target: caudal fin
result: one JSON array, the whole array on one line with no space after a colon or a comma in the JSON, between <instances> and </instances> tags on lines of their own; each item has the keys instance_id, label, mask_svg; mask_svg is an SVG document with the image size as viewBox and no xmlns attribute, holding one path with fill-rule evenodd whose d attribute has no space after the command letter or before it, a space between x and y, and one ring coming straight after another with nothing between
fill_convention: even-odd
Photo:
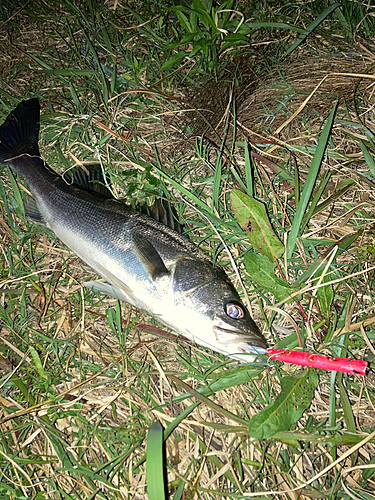
<instances>
[{"instance_id":1,"label":"caudal fin","mask_svg":"<svg viewBox=\"0 0 375 500\"><path fill-rule=\"evenodd\" d=\"M39 155L38 141L39 133L40 106L37 97L26 101L23 101L9 114L4 123L0 127L0 164L11 165L11 159L19 156L23 154L34 155Z\"/></svg>"}]
</instances>

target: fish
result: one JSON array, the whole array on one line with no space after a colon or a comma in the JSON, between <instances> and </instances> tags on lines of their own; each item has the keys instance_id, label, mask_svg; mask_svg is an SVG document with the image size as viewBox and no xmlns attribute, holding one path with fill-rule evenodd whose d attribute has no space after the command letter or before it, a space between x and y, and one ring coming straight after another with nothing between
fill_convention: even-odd
<instances>
[{"instance_id":1,"label":"fish","mask_svg":"<svg viewBox=\"0 0 375 500\"><path fill-rule=\"evenodd\" d=\"M101 292L133 305L152 316L178 335L182 335L192 342L242 362L254 363L267 353L267 343L226 273L220 266L213 266L210 257L184 235L158 220L108 195L106 188L90 187L73 175L68 179L60 175L43 160L39 152L40 104L37 98L21 101L0 126L0 164L6 165L25 181L31 194L25 202L25 214L27 219L52 230L57 238L106 281L97 280L85 282L85 286L96 292Z\"/></svg>"}]
</instances>

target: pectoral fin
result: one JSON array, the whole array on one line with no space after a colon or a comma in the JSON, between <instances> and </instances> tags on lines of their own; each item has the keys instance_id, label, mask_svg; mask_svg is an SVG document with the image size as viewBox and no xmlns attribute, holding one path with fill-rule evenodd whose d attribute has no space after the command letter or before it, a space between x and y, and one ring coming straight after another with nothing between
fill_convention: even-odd
<instances>
[{"instance_id":1,"label":"pectoral fin","mask_svg":"<svg viewBox=\"0 0 375 500\"><path fill-rule=\"evenodd\" d=\"M133 243L138 257L144 266L152 280L155 280L169 274L169 272L164 263L158 252L147 238L139 234L134 233L132 237L132 241Z\"/></svg>"}]
</instances>

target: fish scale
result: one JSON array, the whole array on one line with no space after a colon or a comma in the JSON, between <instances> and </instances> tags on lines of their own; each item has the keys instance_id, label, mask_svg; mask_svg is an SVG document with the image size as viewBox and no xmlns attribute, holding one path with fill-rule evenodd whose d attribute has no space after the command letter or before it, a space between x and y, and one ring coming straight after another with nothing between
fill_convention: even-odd
<instances>
[{"instance_id":1,"label":"fish scale","mask_svg":"<svg viewBox=\"0 0 375 500\"><path fill-rule=\"evenodd\" d=\"M106 196L106 189L82 188L82 174L71 177L72 184L67 182L45 163L40 156L38 144L40 106L37 99L31 99L20 103L0 127L0 163L7 165L25 180L34 198L26 202L25 209L28 219L51 229L57 237L100 275L107 282L95 281L84 283L87 287L128 302L152 315L177 334L181 334L192 341L243 362L250 362L267 353L267 343L223 269L213 266L208 256L183 235L158 221Z\"/></svg>"}]
</instances>

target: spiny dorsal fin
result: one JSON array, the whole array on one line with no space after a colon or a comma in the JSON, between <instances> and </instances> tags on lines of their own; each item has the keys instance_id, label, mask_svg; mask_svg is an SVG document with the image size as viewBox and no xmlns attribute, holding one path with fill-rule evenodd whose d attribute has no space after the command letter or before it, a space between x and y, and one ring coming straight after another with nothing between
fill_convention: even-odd
<instances>
[{"instance_id":1,"label":"spiny dorsal fin","mask_svg":"<svg viewBox=\"0 0 375 500\"><path fill-rule=\"evenodd\" d=\"M185 226L179 223L178 219L178 215L175 209L170 202L165 199L161 199L157 198L151 206L146 205L137 206L136 208L143 213L181 234L185 234Z\"/></svg>"},{"instance_id":2,"label":"spiny dorsal fin","mask_svg":"<svg viewBox=\"0 0 375 500\"><path fill-rule=\"evenodd\" d=\"M80 167L76 167L66 172L63 177L68 184L71 184L78 188L90 193L99 195L107 199L115 199L111 191L106 186L108 185L101 169L98 165L85 166L86 171ZM135 209L140 212L148 216L181 234L185 234L185 227L178 222L178 216L175 209L167 199L156 198L153 204L149 206L148 204L136 205Z\"/></svg>"},{"instance_id":3,"label":"spiny dorsal fin","mask_svg":"<svg viewBox=\"0 0 375 500\"><path fill-rule=\"evenodd\" d=\"M155 280L169 274L169 272L164 263L162 259L157 251L148 239L140 234L134 233L132 236L132 240L137 254L140 260L144 266L152 280Z\"/></svg>"},{"instance_id":4,"label":"spiny dorsal fin","mask_svg":"<svg viewBox=\"0 0 375 500\"><path fill-rule=\"evenodd\" d=\"M114 199L112 192L106 186L106 181L100 166L96 165L91 165L87 167L85 166L86 171L80 167L75 167L64 173L63 177L66 182L73 185L78 188L87 192L99 195L108 199Z\"/></svg>"}]
</instances>

